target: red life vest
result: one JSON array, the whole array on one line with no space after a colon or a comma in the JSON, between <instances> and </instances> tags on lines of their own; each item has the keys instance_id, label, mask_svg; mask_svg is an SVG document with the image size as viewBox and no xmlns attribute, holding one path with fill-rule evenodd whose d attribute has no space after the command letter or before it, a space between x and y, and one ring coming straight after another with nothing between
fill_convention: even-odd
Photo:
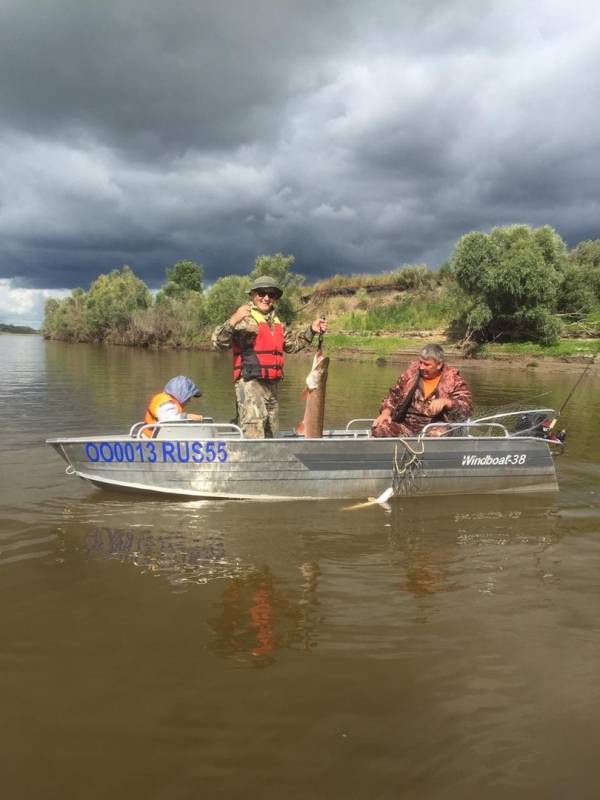
<instances>
[{"instance_id":1,"label":"red life vest","mask_svg":"<svg viewBox=\"0 0 600 800\"><path fill-rule=\"evenodd\" d=\"M283 376L284 327L278 318L274 316L272 328L268 323L266 316L256 309L252 309L251 314L258 324L258 331L255 339L243 349L235 338L233 344L233 377L235 382L240 378L246 380L257 379L273 381L280 380Z\"/></svg>"},{"instance_id":2,"label":"red life vest","mask_svg":"<svg viewBox=\"0 0 600 800\"><path fill-rule=\"evenodd\" d=\"M144 421L148 424L152 424L158 422L158 411L160 406L166 403L172 404L176 406L178 413L183 413L183 407L176 398L164 392L160 392L152 397L145 413ZM148 429L144 429L143 434L148 437L152 436L153 431Z\"/></svg>"}]
</instances>

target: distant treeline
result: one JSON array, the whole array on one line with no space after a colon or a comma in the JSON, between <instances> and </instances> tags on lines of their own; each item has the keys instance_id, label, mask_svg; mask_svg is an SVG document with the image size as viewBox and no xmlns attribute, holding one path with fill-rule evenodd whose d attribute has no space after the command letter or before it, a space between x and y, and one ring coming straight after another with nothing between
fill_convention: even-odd
<instances>
[{"instance_id":1,"label":"distant treeline","mask_svg":"<svg viewBox=\"0 0 600 800\"><path fill-rule=\"evenodd\" d=\"M24 326L0 323L0 333L23 334L35 334L39 333L39 331L27 326Z\"/></svg>"},{"instance_id":2,"label":"distant treeline","mask_svg":"<svg viewBox=\"0 0 600 800\"><path fill-rule=\"evenodd\" d=\"M353 332L397 332L415 329L444 329L451 338L475 343L489 341L533 341L551 343L564 333L597 336L600 329L600 240L582 242L569 252L559 234L547 226L535 229L523 224L493 229L489 234L473 232L464 235L457 243L450 261L434 272L425 265L407 265L384 274L335 275L309 288L293 268L294 256L281 254L257 256L251 274L224 276L208 289L203 288L203 267L190 261L180 261L166 270L166 281L154 298L145 283L127 266L99 276L86 291L78 287L64 300L47 300L43 328L44 337L66 341L97 342L149 346L207 346L211 327L222 322L245 300L251 281L264 273L274 276L285 290L277 311L286 322L307 320L318 310L327 313L335 329Z\"/></svg>"}]
</instances>

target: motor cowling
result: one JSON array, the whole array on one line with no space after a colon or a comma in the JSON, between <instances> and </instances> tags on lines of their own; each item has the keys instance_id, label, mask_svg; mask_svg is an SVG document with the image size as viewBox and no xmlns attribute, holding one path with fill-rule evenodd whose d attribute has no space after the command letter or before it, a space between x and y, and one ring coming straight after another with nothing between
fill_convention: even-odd
<instances>
[{"instance_id":1,"label":"motor cowling","mask_svg":"<svg viewBox=\"0 0 600 800\"><path fill-rule=\"evenodd\" d=\"M515 435L528 436L550 440L564 442L566 437L566 430L563 429L558 432L554 431L554 427L555 421L549 420L543 413L535 412L530 413L525 413L519 416L515 424Z\"/></svg>"}]
</instances>

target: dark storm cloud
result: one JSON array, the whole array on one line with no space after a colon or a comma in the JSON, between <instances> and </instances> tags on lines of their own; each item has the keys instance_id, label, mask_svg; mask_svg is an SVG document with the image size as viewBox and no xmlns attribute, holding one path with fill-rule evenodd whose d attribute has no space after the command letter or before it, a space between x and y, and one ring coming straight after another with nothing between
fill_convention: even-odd
<instances>
[{"instance_id":1,"label":"dark storm cloud","mask_svg":"<svg viewBox=\"0 0 600 800\"><path fill-rule=\"evenodd\" d=\"M0 21L0 279L12 279L12 288L87 286L98 273L128 262L153 286L161 283L166 266L181 257L203 262L209 281L227 272L248 270L256 254L283 250L296 254L298 269L312 279L332 271L376 271L415 261L440 264L462 232L516 222L553 225L570 243L599 236L597 188L600 177L598 15L592 3L487 1L327 2L258 0L231 2L112 0L95 4L58 0L45 5L31 0L3 0Z\"/></svg>"}]
</instances>

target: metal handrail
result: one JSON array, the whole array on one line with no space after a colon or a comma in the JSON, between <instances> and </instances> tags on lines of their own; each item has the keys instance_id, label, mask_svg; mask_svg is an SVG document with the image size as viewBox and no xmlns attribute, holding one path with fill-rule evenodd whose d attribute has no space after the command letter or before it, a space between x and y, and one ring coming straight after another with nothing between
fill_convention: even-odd
<instances>
[{"instance_id":1,"label":"metal handrail","mask_svg":"<svg viewBox=\"0 0 600 800\"><path fill-rule=\"evenodd\" d=\"M369 429L374 421L374 418L356 418L351 420L347 423L345 430L350 430L350 426L354 424L355 423L360 423L358 422L365 423L369 423Z\"/></svg>"},{"instance_id":2,"label":"metal handrail","mask_svg":"<svg viewBox=\"0 0 600 800\"><path fill-rule=\"evenodd\" d=\"M453 423L445 422L438 422L428 423L422 430L419 435L423 434L427 435L428 430L438 427L443 427L448 431L457 429L468 428L483 428L487 429L492 428L498 428L504 435L504 437L510 437L510 434L507 428L503 425L499 423L474 421L466 420L467 421Z\"/></svg>"},{"instance_id":3,"label":"metal handrail","mask_svg":"<svg viewBox=\"0 0 600 800\"><path fill-rule=\"evenodd\" d=\"M239 438L244 438L243 432L240 427L232 423L215 423L212 418L206 418L202 421L188 420L177 420L152 423L139 422L134 424L129 431L129 438L141 438L144 430L153 431L160 429L161 427L174 425L176 426L181 425L214 429L219 432L232 433L238 434ZM212 420L207 423L208 419Z\"/></svg>"},{"instance_id":4,"label":"metal handrail","mask_svg":"<svg viewBox=\"0 0 600 800\"><path fill-rule=\"evenodd\" d=\"M429 429L442 426L450 430L459 430L463 428L498 428L507 437L513 436L506 427L500 423L492 421L512 417L522 416L524 414L549 414L556 417L556 411L552 408L528 408L528 409L517 411L505 411L499 414L492 414L486 417L481 417L471 420L465 420L462 422L431 422L426 425L421 432L426 434ZM351 419L346 426L346 431L350 430L350 426L360 422L364 423L367 422L371 426L374 420L365 417L361 418ZM527 433L527 431L523 431L520 433Z\"/></svg>"},{"instance_id":5,"label":"metal handrail","mask_svg":"<svg viewBox=\"0 0 600 800\"><path fill-rule=\"evenodd\" d=\"M496 414L484 417L478 418L472 421L479 423L502 418L538 413L551 414L553 417L558 416L554 408L540 408L538 409L529 409L506 412Z\"/></svg>"},{"instance_id":6,"label":"metal handrail","mask_svg":"<svg viewBox=\"0 0 600 800\"><path fill-rule=\"evenodd\" d=\"M210 417L204 417L202 422L194 420L178 420L166 421L162 423L159 422L155 423L147 423L144 421L137 422L130 428L129 435L132 438L138 438L139 431L137 429L142 429L148 426L153 425L169 424L170 425L200 425L205 421L209 424L214 423L214 418Z\"/></svg>"},{"instance_id":7,"label":"metal handrail","mask_svg":"<svg viewBox=\"0 0 600 800\"><path fill-rule=\"evenodd\" d=\"M453 423L447 422L437 422L429 423L424 427L420 433L425 433L430 429L441 426L447 429L459 429L467 427L483 427L488 428L492 427L500 429L507 438L510 434L505 426L498 423L488 422L481 424L481 420L466 421ZM355 418L347 423L345 430L349 431L351 426L356 423L372 423L374 420L370 418Z\"/></svg>"}]
</instances>

